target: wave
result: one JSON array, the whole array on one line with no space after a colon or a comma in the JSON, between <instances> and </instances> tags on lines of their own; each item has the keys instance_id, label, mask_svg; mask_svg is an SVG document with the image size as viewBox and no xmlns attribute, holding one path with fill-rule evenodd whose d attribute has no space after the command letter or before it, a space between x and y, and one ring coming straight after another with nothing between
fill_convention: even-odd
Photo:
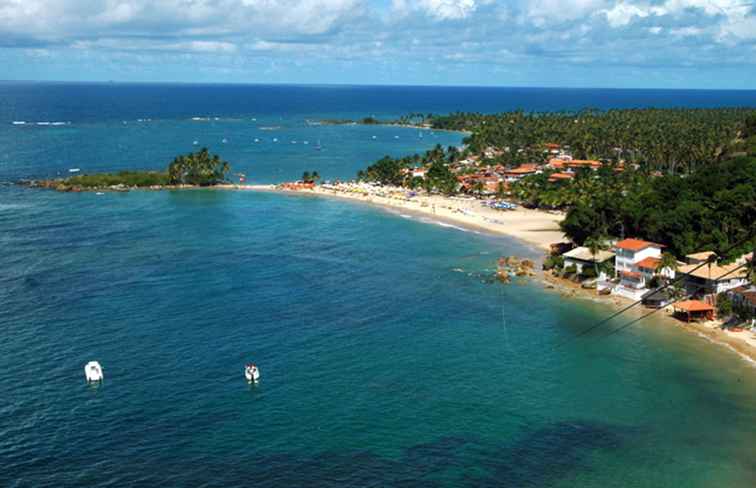
<instances>
[{"instance_id":1,"label":"wave","mask_svg":"<svg viewBox=\"0 0 756 488\"><path fill-rule=\"evenodd\" d=\"M35 122L21 121L12 121L11 123L12 125L21 126L31 125L42 126L60 126L69 125L72 123L68 121L39 121Z\"/></svg>"},{"instance_id":2,"label":"wave","mask_svg":"<svg viewBox=\"0 0 756 488\"><path fill-rule=\"evenodd\" d=\"M720 341L713 338L699 331L695 331L696 335L714 344L718 345L723 346L733 352L752 366L756 368L756 361L747 355L739 351L734 347L726 342Z\"/></svg>"}]
</instances>

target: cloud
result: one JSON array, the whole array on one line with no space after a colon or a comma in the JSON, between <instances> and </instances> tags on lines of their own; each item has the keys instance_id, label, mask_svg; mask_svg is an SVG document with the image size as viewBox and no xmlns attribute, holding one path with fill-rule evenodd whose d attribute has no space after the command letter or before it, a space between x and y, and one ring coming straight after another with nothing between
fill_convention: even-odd
<instances>
[{"instance_id":1,"label":"cloud","mask_svg":"<svg viewBox=\"0 0 756 488\"><path fill-rule=\"evenodd\" d=\"M583 67L628 67L670 71L682 66L705 70L714 65L756 65L756 61L738 53L753 53L756 31L755 8L740 0L296 0L0 0L0 49L47 53L51 56L27 56L37 62L86 55L115 63L156 63L149 68L157 71L166 60L208 65L220 69L243 69L251 63L265 63L264 71L256 64L254 73L281 71L288 65L315 70L328 64L343 70L364 63L368 70L384 73L421 73L443 68L445 73L480 73L483 81L493 72L514 75L531 70L563 76Z\"/></svg>"}]
</instances>

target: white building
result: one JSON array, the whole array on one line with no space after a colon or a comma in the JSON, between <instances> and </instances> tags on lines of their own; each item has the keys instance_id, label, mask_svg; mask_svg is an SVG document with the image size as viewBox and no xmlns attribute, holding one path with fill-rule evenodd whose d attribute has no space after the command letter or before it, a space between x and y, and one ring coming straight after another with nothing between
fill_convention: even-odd
<instances>
[{"instance_id":1,"label":"white building","mask_svg":"<svg viewBox=\"0 0 756 488\"><path fill-rule=\"evenodd\" d=\"M658 244L638 239L630 238L615 243L616 256L615 261L615 271L620 280L620 284L613 289L613 293L633 300L640 300L647 291L647 284L653 276L660 261L663 245Z\"/></svg>"},{"instance_id":2,"label":"white building","mask_svg":"<svg viewBox=\"0 0 756 488\"><path fill-rule=\"evenodd\" d=\"M598 251L595 256L591 254L591 251L586 247L578 247L562 255L564 259L564 267L575 266L577 273L582 274L585 267L593 268L594 266L603 264L616 256L613 252L602 250Z\"/></svg>"}]
</instances>

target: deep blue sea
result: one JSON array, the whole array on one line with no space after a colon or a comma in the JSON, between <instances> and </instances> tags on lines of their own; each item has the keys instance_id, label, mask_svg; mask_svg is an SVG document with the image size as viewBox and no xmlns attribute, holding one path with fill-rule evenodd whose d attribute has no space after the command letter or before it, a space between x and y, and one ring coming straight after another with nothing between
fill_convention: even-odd
<instances>
[{"instance_id":1,"label":"deep blue sea","mask_svg":"<svg viewBox=\"0 0 756 488\"><path fill-rule=\"evenodd\" d=\"M70 194L28 189L9 184L20 179L66 174L75 166L84 172L162 168L177 154L207 145L256 183L296 178L305 170L318 170L325 178L346 178L384 154L401 155L462 142L459 134L384 127L310 125L321 118L403 115L410 112L549 110L643 106L756 106L756 92L451 88L61 84L0 83L0 471L0 487L177 486L208 487L432 486L579 487L751 487L756 485L756 369L733 352L651 318L616 335L574 339L580 330L612 312L603 305L563 298L532 281L498 286L484 280L500 255L538 256L538 252L509 239L484 235L363 205L322 198L247 192L190 191ZM103 363L105 382L87 386L82 366L91 359ZM250 386L243 377L243 365L252 360L261 367L262 381Z\"/></svg>"}]
</instances>

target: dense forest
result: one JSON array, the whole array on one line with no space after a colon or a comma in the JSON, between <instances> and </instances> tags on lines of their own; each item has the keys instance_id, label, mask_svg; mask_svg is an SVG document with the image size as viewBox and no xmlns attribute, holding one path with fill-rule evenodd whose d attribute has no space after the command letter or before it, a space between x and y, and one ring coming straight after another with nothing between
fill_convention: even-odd
<instances>
[{"instance_id":1,"label":"dense forest","mask_svg":"<svg viewBox=\"0 0 756 488\"><path fill-rule=\"evenodd\" d=\"M493 115L458 113L445 116L432 116L429 120L432 127L440 129L469 130L474 132L464 141L473 153L479 153L489 146L509 149L501 157L503 163L535 162L544 158L543 144L555 143L568 147L576 159L621 160L641 166L649 171L659 170L668 173L689 173L697 167L719 161L736 150L743 133L745 121L756 115L756 109L736 108L714 109L629 109L604 111L588 110L577 112L543 113L510 112Z\"/></svg>"}]
</instances>

